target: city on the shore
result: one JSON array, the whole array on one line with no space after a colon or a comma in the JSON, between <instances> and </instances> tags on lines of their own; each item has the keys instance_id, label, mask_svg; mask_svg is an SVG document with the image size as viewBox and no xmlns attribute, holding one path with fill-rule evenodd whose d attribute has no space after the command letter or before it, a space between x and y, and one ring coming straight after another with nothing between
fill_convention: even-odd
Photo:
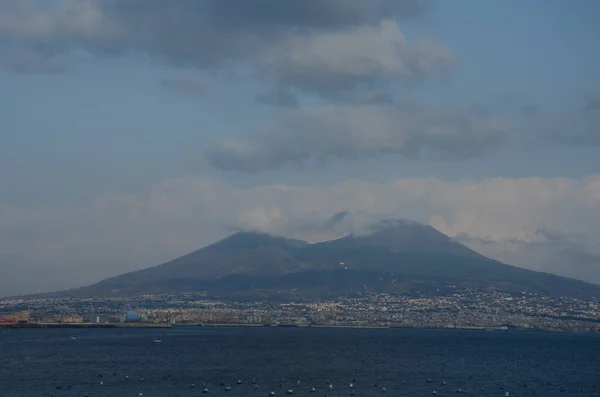
<instances>
[{"instance_id":1,"label":"city on the shore","mask_svg":"<svg viewBox=\"0 0 600 397\"><path fill-rule=\"evenodd\" d=\"M600 301L596 299L590 301L564 297L552 298L525 292L511 294L490 289L485 291L465 290L444 296L392 295L380 293L365 293L350 297L308 302L304 301L288 301L276 303L271 301L245 301L217 300L200 293L162 294L127 297L72 299L67 298L13 299L0 300L0 326L6 327L65 326L110 326L243 325L262 326L399 327L432 328L510 329L574 332L600 332Z\"/></svg>"}]
</instances>

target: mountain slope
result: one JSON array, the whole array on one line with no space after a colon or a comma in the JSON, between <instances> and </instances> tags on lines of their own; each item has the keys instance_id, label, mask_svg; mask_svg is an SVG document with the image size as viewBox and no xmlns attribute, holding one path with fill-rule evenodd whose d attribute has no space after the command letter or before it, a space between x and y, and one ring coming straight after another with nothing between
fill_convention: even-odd
<instances>
[{"instance_id":1,"label":"mountain slope","mask_svg":"<svg viewBox=\"0 0 600 397\"><path fill-rule=\"evenodd\" d=\"M93 285L65 292L70 296L113 295L184 291L207 291L209 295L224 297L324 297L355 293L360 290L399 292L443 293L453 288L494 288L514 292L528 291L553 296L591 297L600 295L600 286L549 274L531 271L494 261L452 240L432 227L405 221L387 221L374 226L370 233L314 244L258 233L240 232L211 245L158 266L110 278Z\"/></svg>"}]
</instances>

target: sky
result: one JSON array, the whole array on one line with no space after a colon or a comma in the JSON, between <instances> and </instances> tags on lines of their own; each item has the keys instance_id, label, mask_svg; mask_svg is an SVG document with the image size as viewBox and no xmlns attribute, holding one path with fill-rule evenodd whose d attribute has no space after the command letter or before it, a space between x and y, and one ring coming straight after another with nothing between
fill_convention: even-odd
<instances>
[{"instance_id":1,"label":"sky","mask_svg":"<svg viewBox=\"0 0 600 397\"><path fill-rule=\"evenodd\" d=\"M0 296L56 290L89 284L110 276L158 264L216 241L237 230L257 230L314 242L338 237L379 219L400 218L428 224L487 256L518 266L600 283L600 2L594 0L184 0L0 0ZM333 214L343 210L356 214L345 230L324 228Z\"/></svg>"}]
</instances>

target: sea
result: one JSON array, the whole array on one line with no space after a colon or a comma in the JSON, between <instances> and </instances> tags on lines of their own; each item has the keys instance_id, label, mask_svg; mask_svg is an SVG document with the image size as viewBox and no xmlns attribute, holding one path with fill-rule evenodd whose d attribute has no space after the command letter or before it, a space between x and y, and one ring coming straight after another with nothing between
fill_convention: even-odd
<instances>
[{"instance_id":1,"label":"sea","mask_svg":"<svg viewBox=\"0 0 600 397\"><path fill-rule=\"evenodd\" d=\"M539 396L600 396L600 335L505 331L389 329L291 328L268 327L184 327L163 329L0 329L0 396L97 396L126 397L154 396L283 397L289 394L314 397L363 396Z\"/></svg>"}]
</instances>

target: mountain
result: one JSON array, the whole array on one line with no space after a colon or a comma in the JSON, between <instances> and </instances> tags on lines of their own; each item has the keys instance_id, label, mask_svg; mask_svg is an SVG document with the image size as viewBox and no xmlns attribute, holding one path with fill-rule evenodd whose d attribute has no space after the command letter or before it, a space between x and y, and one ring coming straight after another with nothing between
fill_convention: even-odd
<instances>
[{"instance_id":1,"label":"mountain","mask_svg":"<svg viewBox=\"0 0 600 397\"><path fill-rule=\"evenodd\" d=\"M486 257L453 240L432 227L413 222L394 220L381 222L362 235L351 235L335 240L312 244L302 241L252 232L239 232L213 244L158 266L113 277L93 285L60 293L64 296L95 296L128 295L146 293L206 291L210 296L245 298L318 298L352 294L362 291L369 291L436 294L454 291L463 288L486 288L493 287L509 292L534 292L550 296L566 296L588 298L600 295L600 286L550 274L532 271L504 264Z\"/></svg>"}]
</instances>

